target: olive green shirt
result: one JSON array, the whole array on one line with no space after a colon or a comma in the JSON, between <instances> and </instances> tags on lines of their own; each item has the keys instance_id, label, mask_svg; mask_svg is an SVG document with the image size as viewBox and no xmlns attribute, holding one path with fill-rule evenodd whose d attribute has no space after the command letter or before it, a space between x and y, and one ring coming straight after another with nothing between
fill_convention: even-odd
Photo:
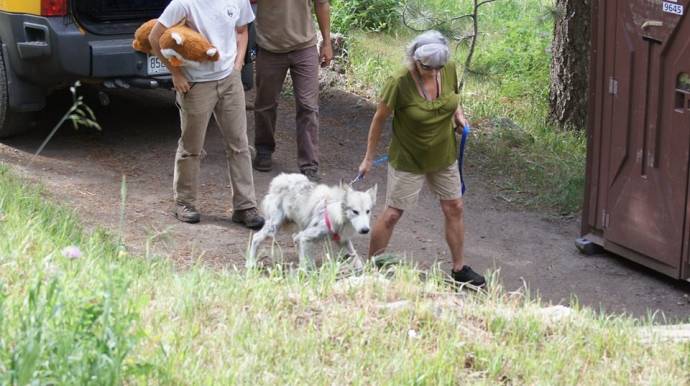
<instances>
[{"instance_id":1,"label":"olive green shirt","mask_svg":"<svg viewBox=\"0 0 690 386\"><path fill-rule=\"evenodd\" d=\"M420 95L410 71L406 69L388 80L381 93L381 99L393 112L393 135L389 150L389 162L397 170L420 174L437 171L449 166L456 160L458 145L455 134L454 114L459 104L456 68L453 63L448 63L440 73L441 92L437 99L430 101Z\"/></svg>"},{"instance_id":2,"label":"olive green shirt","mask_svg":"<svg viewBox=\"0 0 690 386\"><path fill-rule=\"evenodd\" d=\"M312 18L313 11L312 6L313 2L328 3L328 0L258 0L257 5L255 22L257 45L263 49L275 53L285 53L314 46L318 43Z\"/></svg>"}]
</instances>

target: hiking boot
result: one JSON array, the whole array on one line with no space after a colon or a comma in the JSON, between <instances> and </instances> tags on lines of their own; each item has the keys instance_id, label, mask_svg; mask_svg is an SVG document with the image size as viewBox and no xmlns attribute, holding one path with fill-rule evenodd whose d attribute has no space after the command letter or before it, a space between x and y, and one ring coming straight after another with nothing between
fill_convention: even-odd
<instances>
[{"instance_id":1,"label":"hiking boot","mask_svg":"<svg viewBox=\"0 0 690 386\"><path fill-rule=\"evenodd\" d=\"M185 204L177 203L174 212L175 217L180 221L188 223L198 223L200 220L200 214L194 206L189 205Z\"/></svg>"},{"instance_id":2,"label":"hiking boot","mask_svg":"<svg viewBox=\"0 0 690 386\"><path fill-rule=\"evenodd\" d=\"M466 284L481 288L486 285L485 278L481 275L472 270L470 266L464 265L460 271L452 271L451 275L455 282L461 285Z\"/></svg>"},{"instance_id":3,"label":"hiking boot","mask_svg":"<svg viewBox=\"0 0 690 386\"><path fill-rule=\"evenodd\" d=\"M256 156L253 162L253 166L255 170L262 172L270 172L272 169L272 158L270 153L257 152Z\"/></svg>"},{"instance_id":4,"label":"hiking boot","mask_svg":"<svg viewBox=\"0 0 690 386\"><path fill-rule=\"evenodd\" d=\"M301 174L305 175L310 181L317 183L321 181L321 178L318 172L318 169L314 168L306 168L301 170Z\"/></svg>"},{"instance_id":5,"label":"hiking boot","mask_svg":"<svg viewBox=\"0 0 690 386\"><path fill-rule=\"evenodd\" d=\"M263 217L259 215L256 208L250 208L243 210L235 210L232 216L232 220L233 222L241 224L250 229L257 230L262 228L265 221Z\"/></svg>"}]
</instances>

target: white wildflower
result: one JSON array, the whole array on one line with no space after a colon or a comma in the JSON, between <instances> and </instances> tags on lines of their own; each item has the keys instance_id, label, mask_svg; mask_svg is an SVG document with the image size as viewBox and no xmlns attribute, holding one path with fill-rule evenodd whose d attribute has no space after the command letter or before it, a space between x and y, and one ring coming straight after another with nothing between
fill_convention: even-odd
<instances>
[{"instance_id":1,"label":"white wildflower","mask_svg":"<svg viewBox=\"0 0 690 386\"><path fill-rule=\"evenodd\" d=\"M82 253L79 247L72 245L74 246L69 246L64 248L62 251L62 255L67 258L70 259L77 259L82 257Z\"/></svg>"}]
</instances>

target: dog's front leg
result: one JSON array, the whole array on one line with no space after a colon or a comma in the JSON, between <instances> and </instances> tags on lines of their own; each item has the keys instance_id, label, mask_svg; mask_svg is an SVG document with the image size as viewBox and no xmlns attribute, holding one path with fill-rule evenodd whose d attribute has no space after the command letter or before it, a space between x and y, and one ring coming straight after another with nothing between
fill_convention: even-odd
<instances>
[{"instance_id":1,"label":"dog's front leg","mask_svg":"<svg viewBox=\"0 0 690 386\"><path fill-rule=\"evenodd\" d=\"M317 240L322 238L328 234L327 230L317 224L316 226L312 226L303 230L295 235L293 239L298 244L300 267L306 269L314 266L314 261L313 256L309 256L310 248L308 248L314 240Z\"/></svg>"},{"instance_id":2,"label":"dog's front leg","mask_svg":"<svg viewBox=\"0 0 690 386\"><path fill-rule=\"evenodd\" d=\"M312 243L307 240L300 240L299 243L299 268L306 271L311 270L315 268L315 261L312 255Z\"/></svg>"},{"instance_id":3,"label":"dog's front leg","mask_svg":"<svg viewBox=\"0 0 690 386\"><path fill-rule=\"evenodd\" d=\"M360 256L358 254L351 240L347 240L347 245L346 245L348 252L352 259L353 265L356 270L362 270L364 265L362 260Z\"/></svg>"}]
</instances>

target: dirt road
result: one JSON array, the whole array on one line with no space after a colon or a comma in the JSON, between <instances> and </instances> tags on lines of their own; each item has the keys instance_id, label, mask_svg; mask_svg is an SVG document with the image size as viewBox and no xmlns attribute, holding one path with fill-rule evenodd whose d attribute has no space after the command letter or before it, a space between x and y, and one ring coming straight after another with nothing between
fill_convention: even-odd
<instances>
[{"instance_id":1,"label":"dirt road","mask_svg":"<svg viewBox=\"0 0 690 386\"><path fill-rule=\"evenodd\" d=\"M89 227L101 226L117 233L120 213L120 190L122 175L127 177L127 196L125 238L128 246L143 254L147 242L155 253L167 255L183 264L201 261L217 266L243 266L243 254L249 238L248 231L229 222L231 198L221 137L214 126L207 135L206 156L202 163L200 210L203 216L200 225L178 223L171 215L172 167L179 129L176 109L168 92L147 93L139 92L112 96L111 106L95 109L104 132L64 127L35 162L27 167L29 159L66 106L53 98L51 110L43 115L39 127L28 135L0 143L0 161L11 165L13 169L45 185L54 199L74 208ZM608 312L626 312L641 317L658 310L671 320L687 320L690 315L689 287L685 284L671 280L611 255L586 257L579 254L572 243L578 235L578 220L559 220L537 213L517 210L494 198L491 185L474 171L470 150L466 170L468 189L466 196L466 252L469 264L479 271L499 269L501 280L508 290L518 289L525 283L549 302L569 305L576 297L580 303ZM341 179L351 179L364 151L367 130L374 108L359 97L338 91L330 91L322 96L321 133L322 169L324 183L336 183ZM449 268L449 256L444 242L442 218L438 204L428 191L421 195L418 208L405 214L393 238L391 248L425 268L439 261L444 269ZM262 198L272 177L283 171L296 171L294 139L293 101L287 96L280 107L276 169L271 173L255 173L257 195ZM379 204L384 199L385 168L377 168L361 187L379 183ZM294 258L294 249L286 237L281 242L286 258ZM358 250L365 254L367 239L357 241ZM252 139L253 114L247 114ZM89 104L97 105L92 95Z\"/></svg>"}]
</instances>

